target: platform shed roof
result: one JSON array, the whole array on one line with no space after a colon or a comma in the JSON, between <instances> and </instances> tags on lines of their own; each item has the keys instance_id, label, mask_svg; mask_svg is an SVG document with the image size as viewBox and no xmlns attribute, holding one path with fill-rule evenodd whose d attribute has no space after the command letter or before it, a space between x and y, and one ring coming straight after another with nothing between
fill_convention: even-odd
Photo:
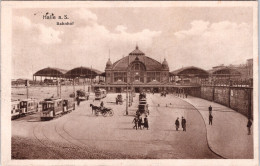
<instances>
[{"instance_id":1,"label":"platform shed roof","mask_svg":"<svg viewBox=\"0 0 260 166\"><path fill-rule=\"evenodd\" d=\"M208 72L205 70L197 67L191 66L187 67L184 67L171 72L170 71L170 75L177 76L193 77L199 77L204 78L209 77L209 72Z\"/></svg>"},{"instance_id":2,"label":"platform shed roof","mask_svg":"<svg viewBox=\"0 0 260 166\"><path fill-rule=\"evenodd\" d=\"M47 68L42 69L40 70L35 73L34 72L34 76L38 76L51 77L63 77L64 75L67 71L67 70L56 68L47 67Z\"/></svg>"},{"instance_id":3,"label":"platform shed roof","mask_svg":"<svg viewBox=\"0 0 260 166\"><path fill-rule=\"evenodd\" d=\"M102 76L102 72L96 69L91 68L87 67L84 67L80 66L82 67L77 67L70 70L66 72L65 77L68 78L95 78L97 76Z\"/></svg>"}]
</instances>

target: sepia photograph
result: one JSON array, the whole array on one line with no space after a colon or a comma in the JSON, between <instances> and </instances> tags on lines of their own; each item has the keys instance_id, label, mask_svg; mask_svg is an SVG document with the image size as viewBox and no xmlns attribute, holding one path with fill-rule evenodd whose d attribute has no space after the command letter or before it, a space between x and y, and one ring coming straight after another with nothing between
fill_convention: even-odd
<instances>
[{"instance_id":1,"label":"sepia photograph","mask_svg":"<svg viewBox=\"0 0 260 166\"><path fill-rule=\"evenodd\" d=\"M225 164L256 165L258 161L258 103L257 2L155 2L46 2L6 2L2 3L2 59L1 63L2 87L1 97L3 102L1 106L2 165L56 165L68 163L72 165L88 164L105 165L114 161L120 161L117 165L166 165L177 161L183 164L213 165L219 162Z\"/></svg>"}]
</instances>

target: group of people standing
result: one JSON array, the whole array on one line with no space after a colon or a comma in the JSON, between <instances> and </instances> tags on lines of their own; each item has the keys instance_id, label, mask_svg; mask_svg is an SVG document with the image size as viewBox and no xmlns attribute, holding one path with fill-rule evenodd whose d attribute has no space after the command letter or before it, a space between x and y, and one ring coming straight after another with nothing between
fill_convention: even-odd
<instances>
[{"instance_id":1,"label":"group of people standing","mask_svg":"<svg viewBox=\"0 0 260 166\"><path fill-rule=\"evenodd\" d=\"M183 129L183 131L187 132L186 131L186 119L183 117L182 116L181 125ZM178 130L180 125L179 118L177 118L175 122L176 130L177 132Z\"/></svg>"},{"instance_id":2,"label":"group of people standing","mask_svg":"<svg viewBox=\"0 0 260 166\"><path fill-rule=\"evenodd\" d=\"M136 124L133 126L133 130L135 127L136 131L137 129L141 129L142 131L142 125L144 130L145 127L148 131L149 127L147 114L143 120L142 116L136 116L133 121L132 123Z\"/></svg>"}]
</instances>

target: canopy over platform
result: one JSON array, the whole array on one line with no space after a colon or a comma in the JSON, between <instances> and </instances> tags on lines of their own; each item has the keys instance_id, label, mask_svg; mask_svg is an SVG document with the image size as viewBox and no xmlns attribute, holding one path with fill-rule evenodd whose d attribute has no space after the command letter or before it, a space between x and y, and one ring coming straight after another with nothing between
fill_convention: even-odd
<instances>
[{"instance_id":1,"label":"canopy over platform","mask_svg":"<svg viewBox=\"0 0 260 166\"><path fill-rule=\"evenodd\" d=\"M241 76L241 73L235 69L227 67L225 67L215 70L213 70L210 72L212 76L221 77L230 77L237 76Z\"/></svg>"},{"instance_id":2,"label":"canopy over platform","mask_svg":"<svg viewBox=\"0 0 260 166\"><path fill-rule=\"evenodd\" d=\"M78 78L76 77L85 78L90 78L92 79L96 77L97 76L101 76L102 74L102 72L98 70L92 68L84 67L79 67L75 68L66 72L65 77L68 78Z\"/></svg>"},{"instance_id":3,"label":"canopy over platform","mask_svg":"<svg viewBox=\"0 0 260 166\"><path fill-rule=\"evenodd\" d=\"M64 77L64 74L68 71L66 70L57 68L53 68L47 67L49 68L45 68L40 70L33 74L35 75L32 76L37 76L52 77Z\"/></svg>"},{"instance_id":4,"label":"canopy over platform","mask_svg":"<svg viewBox=\"0 0 260 166\"><path fill-rule=\"evenodd\" d=\"M186 67L170 72L170 75L175 76L179 76L192 77L196 77L205 78L209 77L209 73L205 70L197 67L191 66L190 67Z\"/></svg>"}]
</instances>

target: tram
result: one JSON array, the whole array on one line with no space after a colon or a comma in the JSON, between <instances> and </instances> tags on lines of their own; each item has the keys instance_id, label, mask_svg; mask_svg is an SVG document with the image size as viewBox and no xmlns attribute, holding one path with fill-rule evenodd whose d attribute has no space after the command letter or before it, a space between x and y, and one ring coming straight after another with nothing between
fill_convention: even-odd
<instances>
[{"instance_id":1,"label":"tram","mask_svg":"<svg viewBox=\"0 0 260 166\"><path fill-rule=\"evenodd\" d=\"M15 119L20 117L21 112L20 105L20 101L12 101L11 104L11 119Z\"/></svg>"},{"instance_id":2,"label":"tram","mask_svg":"<svg viewBox=\"0 0 260 166\"><path fill-rule=\"evenodd\" d=\"M35 112L38 112L38 103L36 99L25 99L20 102L21 115L24 115Z\"/></svg>"},{"instance_id":3,"label":"tram","mask_svg":"<svg viewBox=\"0 0 260 166\"><path fill-rule=\"evenodd\" d=\"M142 115L144 114L145 116L149 115L149 111L147 102L146 95L143 91L142 93L140 93L139 97L139 101L138 110L136 112L137 115Z\"/></svg>"},{"instance_id":4,"label":"tram","mask_svg":"<svg viewBox=\"0 0 260 166\"><path fill-rule=\"evenodd\" d=\"M62 99L58 98L51 98L47 99L46 98L43 102L42 100L42 110L40 116L42 121L43 120L49 120L55 118L57 116L61 115L64 111L64 101Z\"/></svg>"},{"instance_id":5,"label":"tram","mask_svg":"<svg viewBox=\"0 0 260 166\"><path fill-rule=\"evenodd\" d=\"M88 100L89 98L90 93L89 95L89 93L84 91L85 90L77 90L76 93L79 98L80 101Z\"/></svg>"},{"instance_id":6,"label":"tram","mask_svg":"<svg viewBox=\"0 0 260 166\"><path fill-rule=\"evenodd\" d=\"M67 113L71 111L75 110L75 103L73 99L66 99L64 100L63 101L63 105L64 113Z\"/></svg>"},{"instance_id":7,"label":"tram","mask_svg":"<svg viewBox=\"0 0 260 166\"><path fill-rule=\"evenodd\" d=\"M108 92L104 89L99 89L95 91L95 99L98 100L99 100L106 97L107 93Z\"/></svg>"}]
</instances>

